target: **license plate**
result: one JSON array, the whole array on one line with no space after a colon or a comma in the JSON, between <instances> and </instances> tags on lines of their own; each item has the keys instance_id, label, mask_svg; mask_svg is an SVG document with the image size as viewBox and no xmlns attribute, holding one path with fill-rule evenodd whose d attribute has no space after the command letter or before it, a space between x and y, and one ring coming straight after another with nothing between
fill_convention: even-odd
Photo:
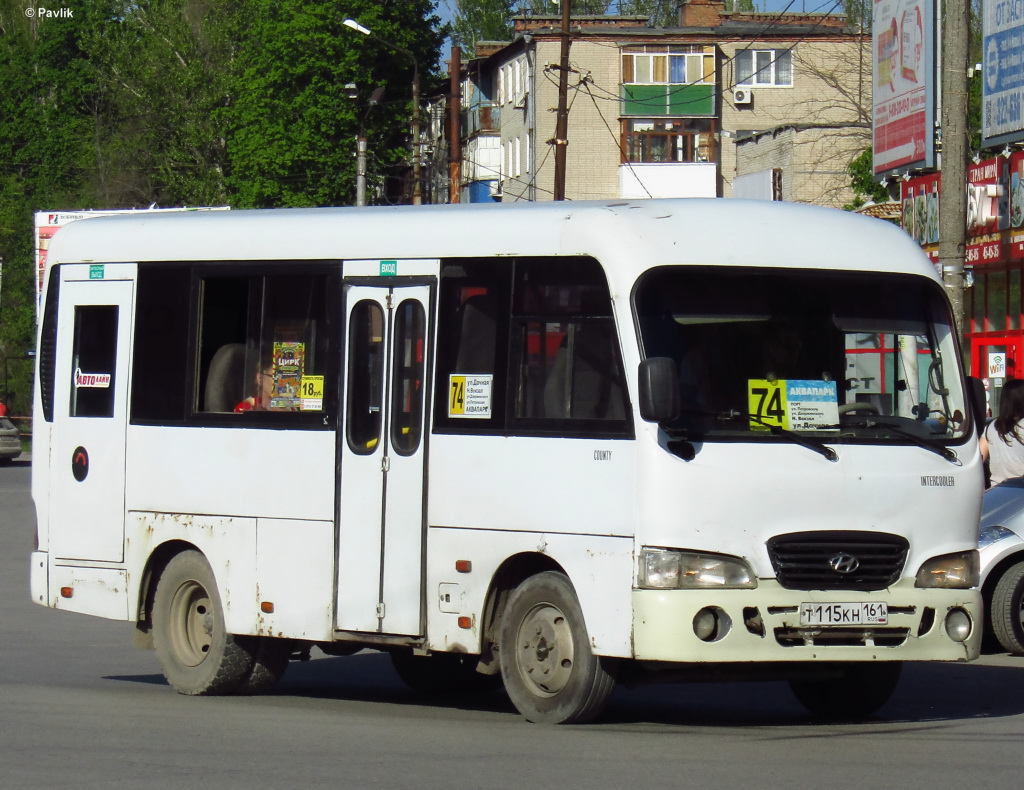
<instances>
[{"instance_id":1,"label":"license plate","mask_svg":"<svg viewBox=\"0 0 1024 790\"><path fill-rule=\"evenodd\" d=\"M848 603L802 603L800 607L800 622L802 626L855 626L887 624L887 602L850 602Z\"/></svg>"}]
</instances>

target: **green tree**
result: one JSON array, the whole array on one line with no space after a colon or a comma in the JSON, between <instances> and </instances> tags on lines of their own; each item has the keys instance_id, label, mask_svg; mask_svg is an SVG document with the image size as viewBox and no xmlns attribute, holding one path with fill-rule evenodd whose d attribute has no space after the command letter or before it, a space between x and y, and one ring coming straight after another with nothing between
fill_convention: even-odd
<instances>
[{"instance_id":1,"label":"green tree","mask_svg":"<svg viewBox=\"0 0 1024 790\"><path fill-rule=\"evenodd\" d=\"M0 83L5 87L0 93L0 259L4 265L0 299L0 358L21 359L35 344L35 263L32 212L42 208L79 208L91 201L92 147L94 128L88 106L95 99L97 89L82 46L82 31L105 15L102 1L84 7L73 25L70 20L38 19L25 14L25 4L14 0L0 0ZM10 393L0 392L13 414L27 415L31 408L32 367L12 361L8 366Z\"/></svg>"},{"instance_id":2,"label":"green tree","mask_svg":"<svg viewBox=\"0 0 1024 790\"><path fill-rule=\"evenodd\" d=\"M246 16L238 50L234 94L226 111L230 170L227 180L234 205L255 207L332 205L353 202L355 178L354 139L364 118L369 125L371 162L381 174L408 162L413 68L417 63L423 92L430 82L430 69L436 64L442 40L432 0L408 0L395 4L331 0L313 4L299 0L284 0L271 4L254 0ZM371 113L365 113L365 101L375 86L386 86L388 98ZM349 16L373 32L367 37L341 24ZM362 101L349 100L344 86L356 83Z\"/></svg>"},{"instance_id":3,"label":"green tree","mask_svg":"<svg viewBox=\"0 0 1024 790\"><path fill-rule=\"evenodd\" d=\"M851 185L854 191L854 197L851 203L843 207L847 210L855 210L870 202L882 202L890 200L887 188L882 186L875 178L873 172L873 151L870 147L865 149L851 161L847 168L851 181Z\"/></svg>"},{"instance_id":4,"label":"green tree","mask_svg":"<svg viewBox=\"0 0 1024 790\"><path fill-rule=\"evenodd\" d=\"M473 55L477 42L484 41L510 41L513 34L512 18L515 13L512 0L457 0L456 10L452 27L452 40L468 55Z\"/></svg>"}]
</instances>

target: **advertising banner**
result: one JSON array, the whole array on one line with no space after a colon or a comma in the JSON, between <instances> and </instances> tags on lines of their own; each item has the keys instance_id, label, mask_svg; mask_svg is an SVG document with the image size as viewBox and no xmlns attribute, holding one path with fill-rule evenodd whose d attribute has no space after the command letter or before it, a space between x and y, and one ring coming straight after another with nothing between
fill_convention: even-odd
<instances>
[{"instance_id":1,"label":"advertising banner","mask_svg":"<svg viewBox=\"0 0 1024 790\"><path fill-rule=\"evenodd\" d=\"M967 187L968 208L965 264L981 265L1006 261L1015 258L1024 260L1024 151L1009 158L1000 156L971 165L967 170ZM902 181L901 192L903 211L902 226L907 233L914 237L933 261L938 261L939 224L938 205L942 177L938 172Z\"/></svg>"},{"instance_id":2,"label":"advertising banner","mask_svg":"<svg viewBox=\"0 0 1024 790\"><path fill-rule=\"evenodd\" d=\"M988 147L1024 139L1024 28L1024 4L1019 0L990 0L982 4L983 63L982 98L982 147Z\"/></svg>"},{"instance_id":3,"label":"advertising banner","mask_svg":"<svg viewBox=\"0 0 1024 790\"><path fill-rule=\"evenodd\" d=\"M49 242L59 229L70 222L91 218L116 215L161 212L174 212L198 210L226 210L230 207L191 208L86 210L78 211L37 211L34 216L36 269L37 303L42 294Z\"/></svg>"},{"instance_id":4,"label":"advertising banner","mask_svg":"<svg viewBox=\"0 0 1024 790\"><path fill-rule=\"evenodd\" d=\"M934 166L934 140L935 102L934 53L935 33L932 3L927 0L873 0L873 54L874 76L873 99L873 170L875 174L914 168L930 168Z\"/></svg>"}]
</instances>

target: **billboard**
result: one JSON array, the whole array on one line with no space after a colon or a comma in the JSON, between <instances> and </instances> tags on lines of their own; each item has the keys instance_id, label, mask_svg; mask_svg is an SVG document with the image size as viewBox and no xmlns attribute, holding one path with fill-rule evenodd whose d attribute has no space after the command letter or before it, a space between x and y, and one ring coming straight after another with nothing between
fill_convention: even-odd
<instances>
[{"instance_id":1,"label":"billboard","mask_svg":"<svg viewBox=\"0 0 1024 790\"><path fill-rule=\"evenodd\" d=\"M154 209L126 209L63 211L45 211L35 212L34 219L35 231L36 289L37 306L42 294L49 242L59 229L70 222L90 218L116 215L161 212L174 212L198 210L227 210L229 206L192 209L184 208Z\"/></svg>"},{"instance_id":2,"label":"billboard","mask_svg":"<svg viewBox=\"0 0 1024 790\"><path fill-rule=\"evenodd\" d=\"M1016 141L1024 138L1024 39L1024 6L1017 0L989 0L983 4L982 123L982 147L990 147Z\"/></svg>"},{"instance_id":3,"label":"billboard","mask_svg":"<svg viewBox=\"0 0 1024 790\"><path fill-rule=\"evenodd\" d=\"M873 171L877 176L896 171L934 167L935 159L934 143L936 82L934 64L935 38L934 3L927 0L873 0L872 47L873 59Z\"/></svg>"},{"instance_id":4,"label":"billboard","mask_svg":"<svg viewBox=\"0 0 1024 790\"><path fill-rule=\"evenodd\" d=\"M1024 152L1016 152L1011 157L999 156L970 165L966 172L968 205L965 261L970 267L1024 260ZM914 237L933 261L938 261L938 201L941 188L941 173L932 173L901 180L902 224L905 231Z\"/></svg>"}]
</instances>

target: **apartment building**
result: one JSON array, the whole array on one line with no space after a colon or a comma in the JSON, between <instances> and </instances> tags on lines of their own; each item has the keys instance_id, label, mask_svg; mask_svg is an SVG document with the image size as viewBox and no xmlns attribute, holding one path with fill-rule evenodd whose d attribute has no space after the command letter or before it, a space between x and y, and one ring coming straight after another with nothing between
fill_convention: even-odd
<instances>
[{"instance_id":1,"label":"apartment building","mask_svg":"<svg viewBox=\"0 0 1024 790\"><path fill-rule=\"evenodd\" d=\"M566 144L565 197L574 200L659 197L752 197L839 206L850 200L846 165L870 143L871 69L869 31L852 30L842 15L727 12L722 1L692 0L680 6L678 27L649 28L644 17L595 16L572 18L567 94L568 130L565 143L555 140L559 92L561 29L560 18L535 16L516 18L514 41L487 45L465 65L462 97L463 139L462 200L551 200L555 190L554 146Z\"/></svg>"}]
</instances>

